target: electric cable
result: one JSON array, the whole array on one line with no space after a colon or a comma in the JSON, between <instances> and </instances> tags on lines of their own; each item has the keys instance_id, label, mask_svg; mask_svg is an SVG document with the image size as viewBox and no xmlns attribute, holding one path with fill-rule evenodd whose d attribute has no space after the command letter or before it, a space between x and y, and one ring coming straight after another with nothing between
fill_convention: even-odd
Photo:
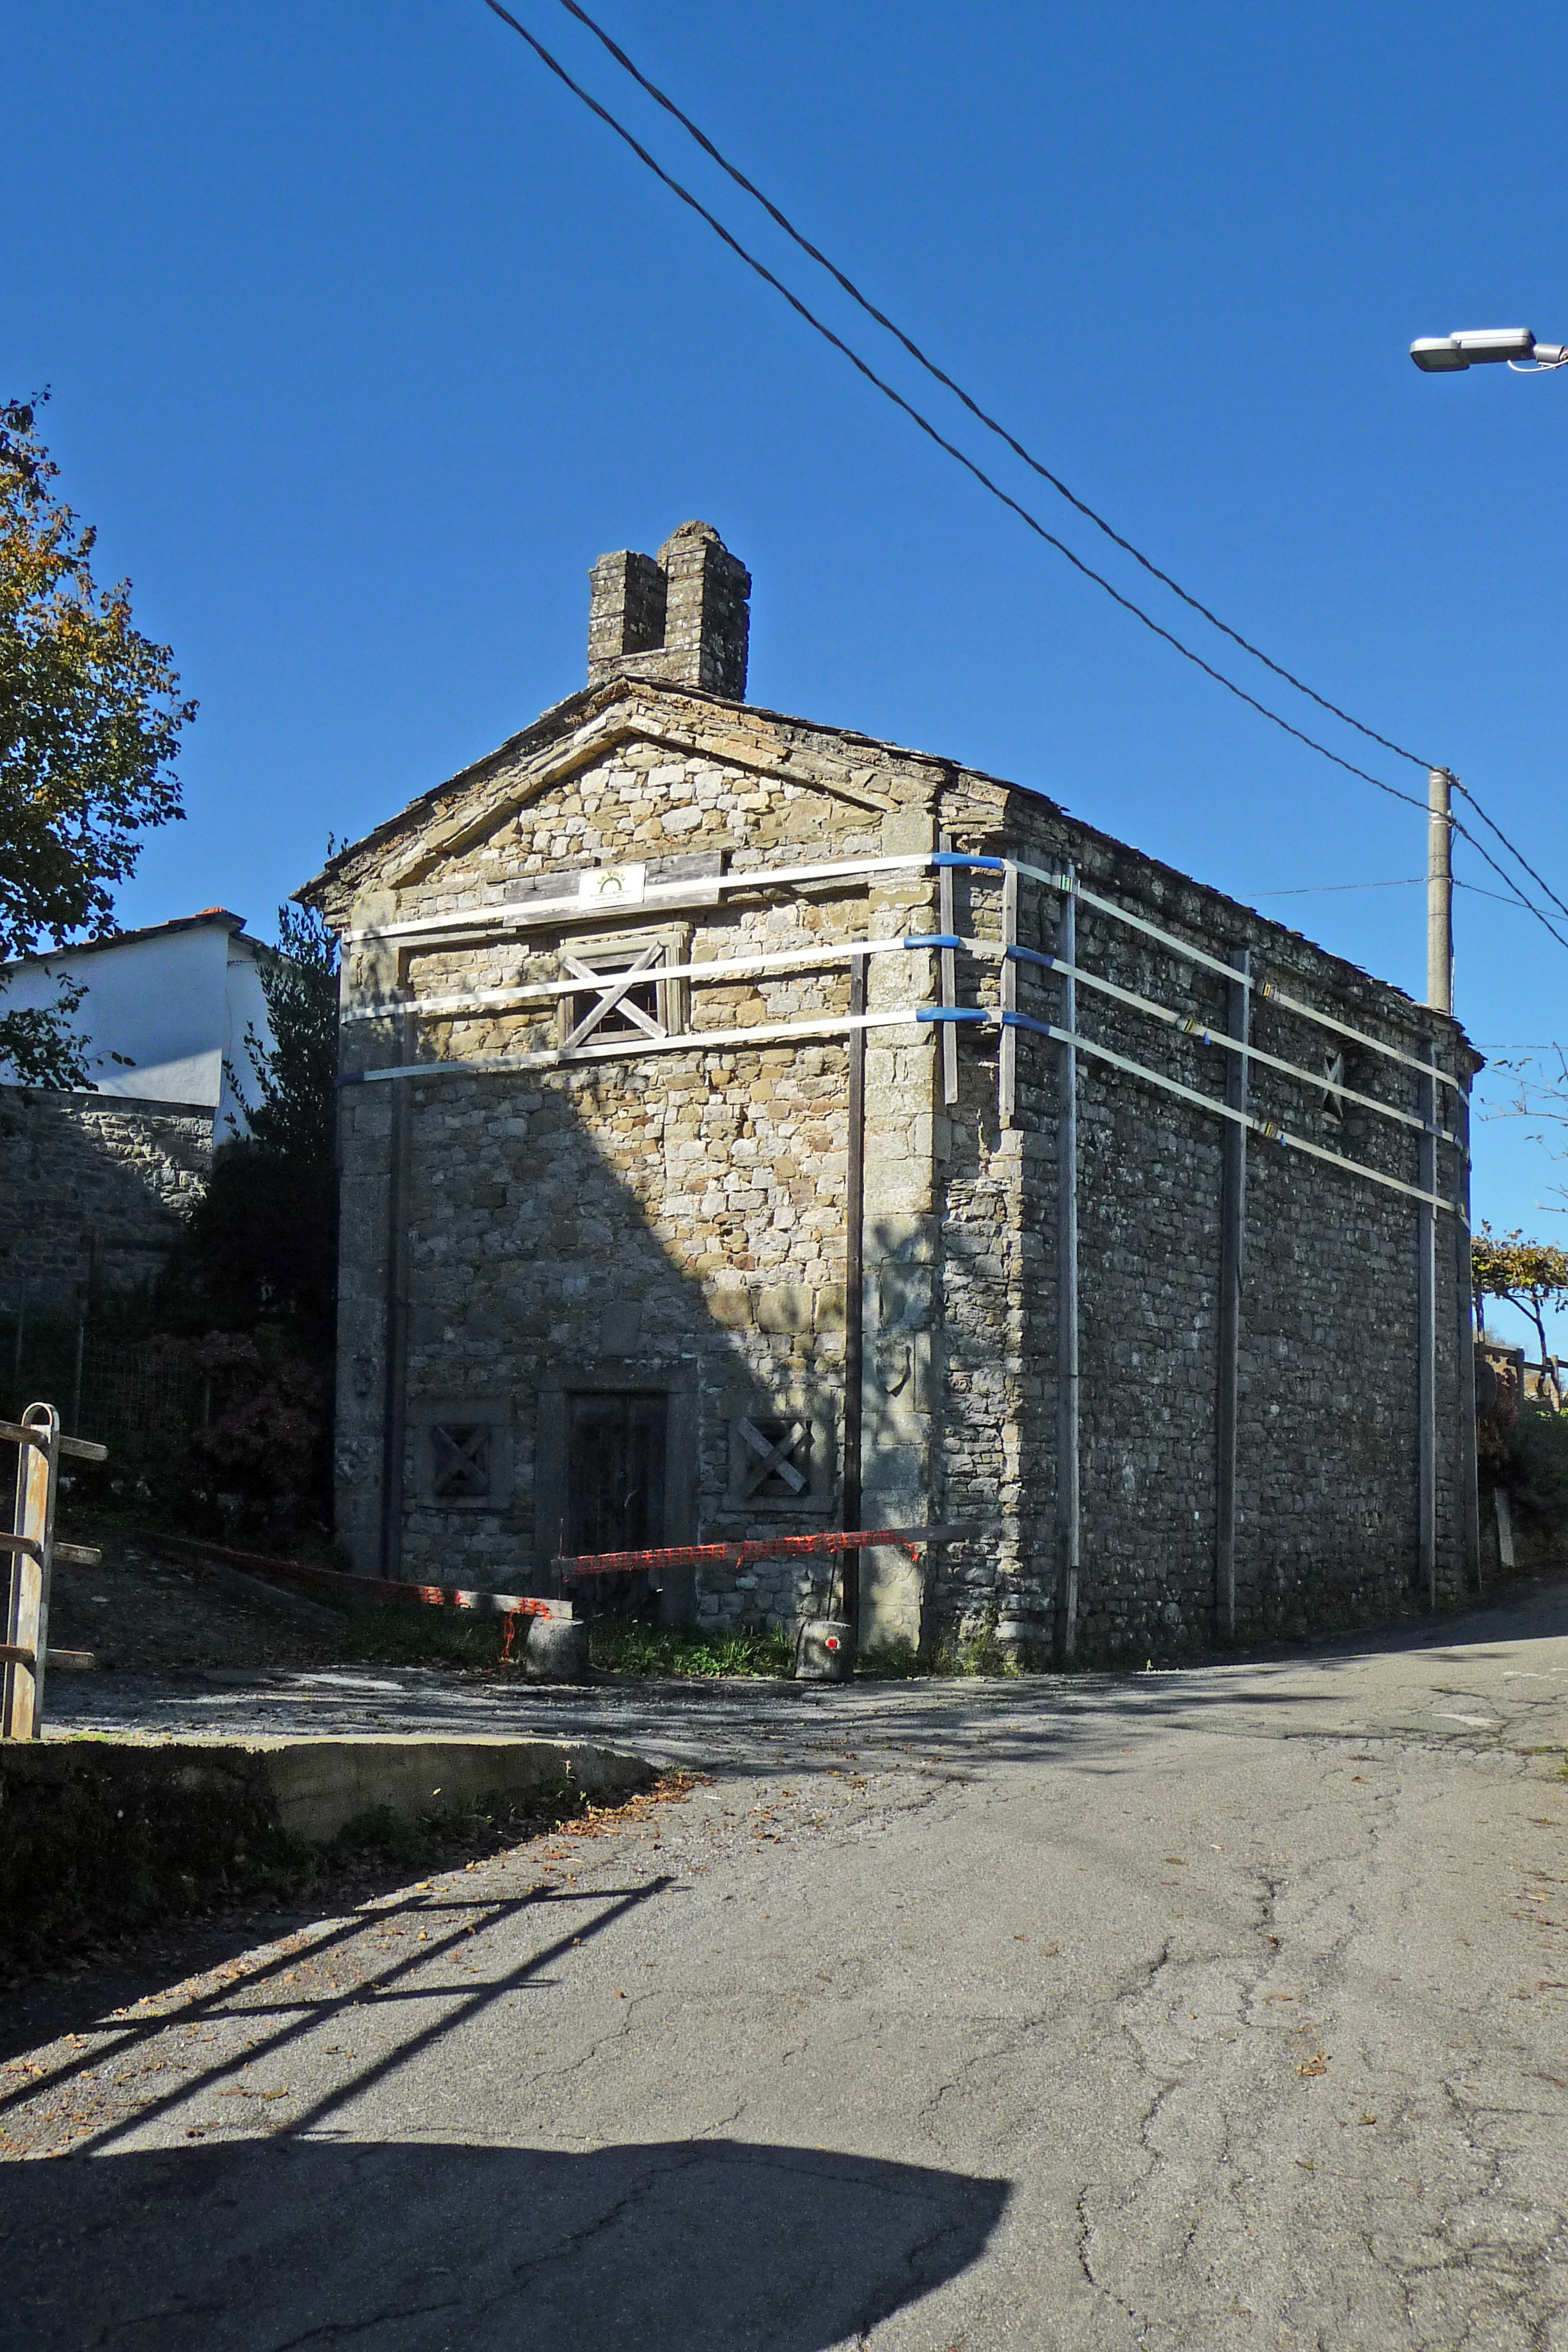
<instances>
[{"instance_id":1,"label":"electric cable","mask_svg":"<svg viewBox=\"0 0 1568 2352\"><path fill-rule=\"evenodd\" d=\"M549 48L499 0L484 0L484 5L526 43L550 72L602 122L614 132L668 190L690 209L753 273L780 295L789 307L940 448L952 458L1039 538L1063 556L1080 574L1103 590L1116 604L1231 695L1279 729L1344 772L1370 784L1383 793L1425 813L1428 803L1347 760L1268 707L1212 665L1081 558L968 456L822 320L754 254L689 190L670 173L604 104L576 80ZM1458 818L1450 818L1452 829L1462 835L1509 889L1515 902L1542 923L1557 943L1568 951L1568 940ZM1386 744L1394 753L1423 767L1431 764L1391 743ZM1301 690L1338 716L1345 715L1304 687ZM1520 855L1488 817L1491 829L1517 858ZM1369 736L1373 732L1352 719L1348 723ZM1484 815L1474 797L1468 790L1464 796ZM1201 613L1206 609L1187 599ZM1295 684L1282 669L1279 674Z\"/></svg>"},{"instance_id":2,"label":"electric cable","mask_svg":"<svg viewBox=\"0 0 1568 2352\"><path fill-rule=\"evenodd\" d=\"M1423 876L1383 881L1370 881L1322 886L1303 886L1262 893L1253 892L1247 895L1258 900L1289 896L1329 895L1349 891L1411 887L1426 881L1427 877Z\"/></svg>"},{"instance_id":3,"label":"electric cable","mask_svg":"<svg viewBox=\"0 0 1568 2352\"><path fill-rule=\"evenodd\" d=\"M1478 815L1563 913L1568 916L1568 906L1536 870L1496 824L1472 793L1456 777L1450 777L1453 786L1470 804ZM1474 836L1469 835L1467 829L1460 828L1475 846Z\"/></svg>"},{"instance_id":4,"label":"electric cable","mask_svg":"<svg viewBox=\"0 0 1568 2352\"><path fill-rule=\"evenodd\" d=\"M951 393L984 426L1120 549L1206 621L1296 690L1378 745L1415 765L1429 770L1434 764L1373 729L1305 683L1234 628L1149 558L1077 493L988 412L861 290L739 167L733 164L689 116L638 68L636 63L576 0L561 0L561 5L595 37L617 63L658 105L669 114L731 181L754 200L794 243L832 277L840 288L872 320L890 334L927 373Z\"/></svg>"},{"instance_id":5,"label":"electric cable","mask_svg":"<svg viewBox=\"0 0 1568 2352\"><path fill-rule=\"evenodd\" d=\"M1424 875L1412 877L1320 886L1302 886L1263 893L1242 891L1231 893L1244 903L1258 902L1291 896L1329 895L1355 891L1426 886L1430 878ZM1451 877L1454 888L1511 907L1516 905L1516 899L1488 890L1456 876Z\"/></svg>"},{"instance_id":6,"label":"electric cable","mask_svg":"<svg viewBox=\"0 0 1568 2352\"><path fill-rule=\"evenodd\" d=\"M1363 736L1411 763L1429 770L1436 764L1396 743L1316 690L1243 635L1147 556L1076 492L985 409L833 262L739 166L732 163L692 118L647 75L577 0L560 0L566 11L585 27L638 87L677 122L732 182L755 201L795 246L823 268L866 315L892 336L918 364L1071 506L1179 599L1289 686ZM1455 777L1454 783L1500 842L1566 918L1568 906L1487 814L1475 795Z\"/></svg>"}]
</instances>

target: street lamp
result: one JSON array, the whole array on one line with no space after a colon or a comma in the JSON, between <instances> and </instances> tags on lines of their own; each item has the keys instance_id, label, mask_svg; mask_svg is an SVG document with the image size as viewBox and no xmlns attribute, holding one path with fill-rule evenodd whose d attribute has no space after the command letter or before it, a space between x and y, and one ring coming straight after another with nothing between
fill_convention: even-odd
<instances>
[{"instance_id":1,"label":"street lamp","mask_svg":"<svg viewBox=\"0 0 1568 2352\"><path fill-rule=\"evenodd\" d=\"M1568 346L1538 342L1529 329L1497 329L1457 331L1446 337L1418 339L1410 345L1410 354L1416 367L1426 373L1458 372L1475 364L1506 362L1520 372L1545 372L1568 362Z\"/></svg>"},{"instance_id":2,"label":"street lamp","mask_svg":"<svg viewBox=\"0 0 1568 2352\"><path fill-rule=\"evenodd\" d=\"M1427 1003L1434 1008L1452 1013L1452 945L1451 794L1455 780L1447 769L1433 769L1429 774L1429 818L1427 893ZM1411 359L1425 373L1457 373L1476 364L1505 362L1519 372L1542 373L1568 364L1568 346L1538 342L1530 329L1459 330L1446 337L1416 339L1410 346Z\"/></svg>"}]
</instances>

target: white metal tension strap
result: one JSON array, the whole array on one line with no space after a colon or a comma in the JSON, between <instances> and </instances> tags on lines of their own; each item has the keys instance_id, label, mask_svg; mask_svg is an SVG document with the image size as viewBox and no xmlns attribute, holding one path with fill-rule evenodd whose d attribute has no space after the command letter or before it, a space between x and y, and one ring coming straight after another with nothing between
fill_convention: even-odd
<instances>
[{"instance_id":1,"label":"white metal tension strap","mask_svg":"<svg viewBox=\"0 0 1568 2352\"><path fill-rule=\"evenodd\" d=\"M812 866L771 866L647 885L637 906L654 911L696 898L710 904L721 891L746 891L865 877L877 873L931 873L942 868L963 868L973 873L1019 873L1054 891L1073 891L1081 903L1150 939L1184 961L1198 965L1285 1011L1454 1092L1462 1089L1460 1079L1290 994L1271 981L1249 976L1210 952L1081 884L1079 878L1024 861L947 849L859 858L837 858ZM349 933L352 940L416 940L475 931L506 931L557 923L567 915L605 915L605 902L573 895L571 898L517 898L487 908L472 908ZM1256 1061L1403 1124L1427 1131L1427 1122L1394 1105L1328 1080L1240 1039L1185 1021L1172 1009L1074 963L1071 974L1086 985L1226 1051L1244 1051ZM439 997L395 997L348 1011L344 1021L384 1021L398 1013L423 1019L453 1016L575 995L583 982L566 979L454 992ZM746 974L823 966L919 944L921 940L847 940L816 948L791 948L694 964L675 964L655 974L664 981L739 979ZM565 1049L489 1057L457 1062L402 1063L396 1068L346 1074L342 1085L445 1070L553 1067ZM844 1034L844 1020L826 1024L788 1024L732 1034L752 1045L764 1034ZM624 1058L626 1046L582 1046L571 1058ZM975 938L952 941L981 955L1002 955L1003 949ZM648 1051L678 1051L688 1041L674 1037L665 1042L641 1041ZM1428 1130L1458 1147L1458 1139L1438 1126ZM1337 1167L1355 1167L1335 1152L1322 1152ZM1300 1139L1300 1150L1322 1150ZM1031 950L1024 950L1024 962L1037 962Z\"/></svg>"},{"instance_id":2,"label":"white metal tension strap","mask_svg":"<svg viewBox=\"0 0 1568 2352\"><path fill-rule=\"evenodd\" d=\"M1435 1076L1439 1083L1458 1090L1462 1082L1392 1045L1333 1017L1281 991L1274 982L1246 974L1234 966L1085 887L1079 880L1017 862L1016 870L1058 891L1072 889L1080 902L1147 936L1187 961L1195 962L1284 1010L1324 1027L1399 1064L1424 1077Z\"/></svg>"},{"instance_id":3,"label":"white metal tension strap","mask_svg":"<svg viewBox=\"0 0 1568 2352\"><path fill-rule=\"evenodd\" d=\"M650 965L644 972L615 974L615 986L622 991L635 982L713 982L779 972L827 969L869 956L926 948L936 953L957 949L987 962L1011 959L1025 966L1060 974L1178 1031L1196 1044L1241 1056L1415 1131L1436 1133L1440 1140L1458 1149L1458 1137L1411 1112L1285 1059L1238 1037L1203 1026L1187 1015L1057 956L970 936L937 932L877 940L837 941L662 967ZM587 983L580 971L562 980L398 1000L354 1009L345 1018L358 1024L401 1012L421 1018L460 1017L533 1004L543 1006L583 993ZM404 1066L430 1070L481 1066L476 1060ZM516 1056L485 1063L484 1066L512 1066ZM389 1076L389 1072L366 1072L366 1077ZM576 1055L565 1045L558 1051ZM1411 1065L1426 1076L1425 1066Z\"/></svg>"},{"instance_id":4,"label":"white metal tension strap","mask_svg":"<svg viewBox=\"0 0 1568 2352\"><path fill-rule=\"evenodd\" d=\"M852 961L858 957L900 951L909 944L902 935L889 940L823 942L810 946L649 968L641 977L643 983L680 980L720 981L770 972L822 969ZM389 998L353 1010L343 1017L348 1024L384 1019L400 1013L425 1018L501 1009L530 1003L543 1004L584 992L583 981L569 978L426 997Z\"/></svg>"},{"instance_id":5,"label":"white metal tension strap","mask_svg":"<svg viewBox=\"0 0 1568 2352\"><path fill-rule=\"evenodd\" d=\"M339 1086L521 1070L540 1070L644 1057L658 1053L715 1054L784 1042L840 1037L853 1031L915 1025L921 1008L911 1006L860 1015L837 1014L733 1029L693 1030L658 1038L640 1035L611 1044L386 1066L342 1076Z\"/></svg>"},{"instance_id":6,"label":"white metal tension strap","mask_svg":"<svg viewBox=\"0 0 1568 2352\"><path fill-rule=\"evenodd\" d=\"M1001 875L1010 870L1059 893L1073 892L1081 903L1152 940L1181 960L1201 966L1285 1012L1316 1024L1452 1091L1463 1090L1460 1079L1287 992L1271 981L1245 974L1219 957L1086 887L1078 877L1016 859L956 850L861 857L807 865L758 867L646 884L636 906L574 896L506 901L350 931L348 942L437 940L447 935L497 934L558 924L563 918L673 909L682 904L713 904L719 896L817 882L857 879L882 872L931 872L945 867ZM384 1018L403 1010L432 1016L437 1007L460 1013L470 1005L449 999L391 1000L349 1013L351 1022ZM489 992L470 992L474 1004L526 1000ZM664 977L687 977L686 966Z\"/></svg>"},{"instance_id":7,"label":"white metal tension strap","mask_svg":"<svg viewBox=\"0 0 1568 2352\"><path fill-rule=\"evenodd\" d=\"M712 903L715 896L800 883L860 878L883 870L923 870L933 865L933 853L909 853L784 867L731 868L721 873L645 883L635 901L584 898L579 891L562 898L515 899L350 930L347 942L437 940L445 934L512 930L553 923L563 916L594 916L668 908L685 903Z\"/></svg>"},{"instance_id":8,"label":"white metal tension strap","mask_svg":"<svg viewBox=\"0 0 1568 2352\"><path fill-rule=\"evenodd\" d=\"M1316 1091L1325 1092L1422 1133L1434 1133L1442 1142L1458 1146L1458 1136L1398 1106L1384 1102L1319 1072L1313 1072L1271 1054L1245 1039L1208 1028L1169 1007L1053 955L980 940L963 940L963 946L980 958L995 961L1005 958L1074 979L1092 990L1175 1029L1194 1044L1226 1051L1294 1078ZM1425 1065L1413 1066L1424 1075L1431 1075Z\"/></svg>"},{"instance_id":9,"label":"white metal tension strap","mask_svg":"<svg viewBox=\"0 0 1568 2352\"><path fill-rule=\"evenodd\" d=\"M1081 1034L1018 1013L985 1016L997 1024L1018 1027L1067 1045L1174 1096L1215 1116L1246 1129L1263 1139L1313 1158L1343 1173L1355 1176L1447 1213L1463 1214L1457 1203L1316 1144L1145 1066Z\"/></svg>"}]
</instances>

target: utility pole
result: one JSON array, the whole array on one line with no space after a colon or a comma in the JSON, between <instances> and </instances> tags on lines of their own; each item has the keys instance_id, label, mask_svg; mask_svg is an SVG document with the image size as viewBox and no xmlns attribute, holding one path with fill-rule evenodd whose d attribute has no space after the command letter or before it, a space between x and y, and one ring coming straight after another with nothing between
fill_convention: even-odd
<instances>
[{"instance_id":1,"label":"utility pole","mask_svg":"<svg viewBox=\"0 0 1568 2352\"><path fill-rule=\"evenodd\" d=\"M1453 1010L1452 861L1451 773L1445 767L1429 770L1427 890L1427 1006L1451 1015Z\"/></svg>"}]
</instances>

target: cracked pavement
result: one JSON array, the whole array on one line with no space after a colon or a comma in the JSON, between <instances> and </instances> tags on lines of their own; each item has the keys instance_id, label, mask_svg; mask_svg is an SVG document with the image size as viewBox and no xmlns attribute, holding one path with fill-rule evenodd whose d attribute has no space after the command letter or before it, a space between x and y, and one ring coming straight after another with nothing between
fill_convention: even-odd
<instances>
[{"instance_id":1,"label":"cracked pavement","mask_svg":"<svg viewBox=\"0 0 1568 2352\"><path fill-rule=\"evenodd\" d=\"M68 2031L10 2040L0 2103L9 2304L28 2352L270 2352L353 2345L372 2352L985 2352L1000 2347L1568 2352L1568 1586L1503 1611L1269 1661L1150 1675L894 1685L529 1691L411 1673L73 1687L83 1727L536 1729L619 1743L699 1776L670 1794L401 1889L341 1916L302 1915L199 1950L200 1969L147 1969L141 2000L79 1981Z\"/></svg>"}]
</instances>

